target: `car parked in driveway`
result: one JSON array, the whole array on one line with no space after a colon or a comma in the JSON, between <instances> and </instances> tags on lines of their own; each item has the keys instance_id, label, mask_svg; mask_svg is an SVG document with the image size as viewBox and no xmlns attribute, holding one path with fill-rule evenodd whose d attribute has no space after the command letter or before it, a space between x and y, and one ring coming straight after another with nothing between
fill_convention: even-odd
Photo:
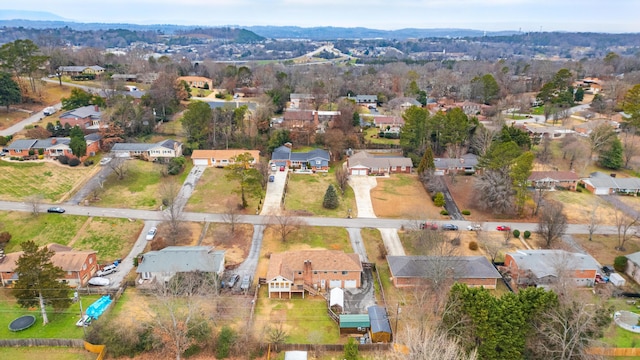
<instances>
[{"instance_id":1,"label":"car parked in driveway","mask_svg":"<svg viewBox=\"0 0 640 360\"><path fill-rule=\"evenodd\" d=\"M106 266L101 270L99 270L96 274L97 276L102 277L113 273L117 270L117 266L115 264L111 264Z\"/></svg>"},{"instance_id":2,"label":"car parked in driveway","mask_svg":"<svg viewBox=\"0 0 640 360\"><path fill-rule=\"evenodd\" d=\"M239 276L238 274L234 274L230 276L226 283L226 287L231 288L233 288L238 281L239 280Z\"/></svg>"},{"instance_id":3,"label":"car parked in driveway","mask_svg":"<svg viewBox=\"0 0 640 360\"><path fill-rule=\"evenodd\" d=\"M444 224L443 226L442 224L442 229L445 230L453 231L458 230L458 226L453 224Z\"/></svg>"},{"instance_id":4,"label":"car parked in driveway","mask_svg":"<svg viewBox=\"0 0 640 360\"><path fill-rule=\"evenodd\" d=\"M152 227L147 233L146 238L147 241L153 240L157 232L157 228L156 227Z\"/></svg>"},{"instance_id":5,"label":"car parked in driveway","mask_svg":"<svg viewBox=\"0 0 640 360\"><path fill-rule=\"evenodd\" d=\"M285 171L285 166L280 166L279 170L282 172Z\"/></svg>"},{"instance_id":6,"label":"car parked in driveway","mask_svg":"<svg viewBox=\"0 0 640 360\"><path fill-rule=\"evenodd\" d=\"M268 182L274 182L275 180L275 179L274 175L270 175L268 180L270 181Z\"/></svg>"},{"instance_id":7,"label":"car parked in driveway","mask_svg":"<svg viewBox=\"0 0 640 360\"><path fill-rule=\"evenodd\" d=\"M245 291L249 289L251 284L251 277L248 275L244 275L240 286L240 289Z\"/></svg>"},{"instance_id":8,"label":"car parked in driveway","mask_svg":"<svg viewBox=\"0 0 640 360\"><path fill-rule=\"evenodd\" d=\"M501 225L500 225L496 227L496 230L499 231L509 231L511 230L509 226Z\"/></svg>"},{"instance_id":9,"label":"car parked in driveway","mask_svg":"<svg viewBox=\"0 0 640 360\"><path fill-rule=\"evenodd\" d=\"M49 213L64 213L65 211L66 210L60 207L50 207L52 208L48 208L47 211Z\"/></svg>"},{"instance_id":10,"label":"car parked in driveway","mask_svg":"<svg viewBox=\"0 0 640 360\"><path fill-rule=\"evenodd\" d=\"M103 166L109 163L112 159L111 157L104 157L106 158L102 158L99 163L102 167Z\"/></svg>"}]
</instances>

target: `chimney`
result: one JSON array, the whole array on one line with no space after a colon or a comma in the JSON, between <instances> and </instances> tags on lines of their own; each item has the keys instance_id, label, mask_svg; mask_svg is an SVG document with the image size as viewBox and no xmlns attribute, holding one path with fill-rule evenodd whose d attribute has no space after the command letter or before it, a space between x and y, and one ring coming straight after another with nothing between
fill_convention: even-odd
<instances>
[{"instance_id":1,"label":"chimney","mask_svg":"<svg viewBox=\"0 0 640 360\"><path fill-rule=\"evenodd\" d=\"M305 284L311 284L313 280L312 277L312 269L311 262L310 260L306 260L304 261L303 280Z\"/></svg>"},{"instance_id":2,"label":"chimney","mask_svg":"<svg viewBox=\"0 0 640 360\"><path fill-rule=\"evenodd\" d=\"M94 108L95 112L100 112L99 107L98 105L94 105Z\"/></svg>"},{"instance_id":3,"label":"chimney","mask_svg":"<svg viewBox=\"0 0 640 360\"><path fill-rule=\"evenodd\" d=\"M55 145L57 142L57 138L52 138L51 143L53 145Z\"/></svg>"}]
</instances>

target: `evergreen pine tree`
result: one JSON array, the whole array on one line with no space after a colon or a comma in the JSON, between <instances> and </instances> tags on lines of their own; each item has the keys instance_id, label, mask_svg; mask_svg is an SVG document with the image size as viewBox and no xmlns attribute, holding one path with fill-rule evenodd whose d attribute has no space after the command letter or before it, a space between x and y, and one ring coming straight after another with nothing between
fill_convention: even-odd
<instances>
[{"instance_id":1,"label":"evergreen pine tree","mask_svg":"<svg viewBox=\"0 0 640 360\"><path fill-rule=\"evenodd\" d=\"M622 167L623 163L623 147L621 142L618 137L614 137L611 141L610 145L607 147L600 153L599 158L600 165L606 168L616 170Z\"/></svg>"},{"instance_id":2,"label":"evergreen pine tree","mask_svg":"<svg viewBox=\"0 0 640 360\"><path fill-rule=\"evenodd\" d=\"M339 200L337 192L335 188L332 184L330 184L325 194L323 202L323 207L329 209L336 209L339 205Z\"/></svg>"},{"instance_id":3,"label":"evergreen pine tree","mask_svg":"<svg viewBox=\"0 0 640 360\"><path fill-rule=\"evenodd\" d=\"M418 169L418 174L422 174L427 170L434 170L435 166L433 152L430 146L427 146L427 148L419 164Z\"/></svg>"}]
</instances>

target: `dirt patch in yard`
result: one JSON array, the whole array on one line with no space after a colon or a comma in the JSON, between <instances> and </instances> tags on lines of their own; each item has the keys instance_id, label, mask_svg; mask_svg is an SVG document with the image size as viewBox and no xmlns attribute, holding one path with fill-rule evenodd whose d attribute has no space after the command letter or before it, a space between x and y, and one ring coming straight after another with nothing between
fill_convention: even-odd
<instances>
[{"instance_id":1,"label":"dirt patch in yard","mask_svg":"<svg viewBox=\"0 0 640 360\"><path fill-rule=\"evenodd\" d=\"M383 178L376 178L377 182L377 186L371 190L371 197L375 214L379 217L384 218L397 218L414 219L437 218L441 209L434 206L428 194L418 179L417 175L394 174L389 177Z\"/></svg>"},{"instance_id":2,"label":"dirt patch in yard","mask_svg":"<svg viewBox=\"0 0 640 360\"><path fill-rule=\"evenodd\" d=\"M213 246L218 250L225 250L225 263L227 268L234 267L243 262L246 258L249 252L251 245L253 233L253 226L249 224L236 224L234 233L232 234L229 224L211 223L201 243L202 246Z\"/></svg>"}]
</instances>

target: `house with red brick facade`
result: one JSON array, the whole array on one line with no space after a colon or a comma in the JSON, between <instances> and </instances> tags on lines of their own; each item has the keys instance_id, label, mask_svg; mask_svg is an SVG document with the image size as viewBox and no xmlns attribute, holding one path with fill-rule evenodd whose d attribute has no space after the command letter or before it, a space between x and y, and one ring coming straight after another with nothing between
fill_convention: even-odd
<instances>
[{"instance_id":1,"label":"house with red brick facade","mask_svg":"<svg viewBox=\"0 0 640 360\"><path fill-rule=\"evenodd\" d=\"M83 130L96 132L103 128L108 127L101 120L102 113L97 105L89 105L68 111L62 114L59 118L60 124L64 126L67 122L71 127L78 126Z\"/></svg>"},{"instance_id":2,"label":"house with red brick facade","mask_svg":"<svg viewBox=\"0 0 640 360\"><path fill-rule=\"evenodd\" d=\"M360 288L363 268L358 254L332 250L303 250L271 254L266 280L268 288L269 298L275 297L280 298L284 297L291 298L293 294L301 294L304 299L305 291L313 293L327 291L333 288Z\"/></svg>"},{"instance_id":3,"label":"house with red brick facade","mask_svg":"<svg viewBox=\"0 0 640 360\"><path fill-rule=\"evenodd\" d=\"M365 175L401 173L411 173L413 166L412 160L406 157L392 156L375 156L365 151L360 151L350 156L347 160L347 167L350 175Z\"/></svg>"},{"instance_id":4,"label":"house with red brick facade","mask_svg":"<svg viewBox=\"0 0 640 360\"><path fill-rule=\"evenodd\" d=\"M542 188L554 190L556 186L575 191L579 178L576 173L572 171L532 171L528 179L531 185L536 188Z\"/></svg>"},{"instance_id":5,"label":"house with red brick facade","mask_svg":"<svg viewBox=\"0 0 640 360\"><path fill-rule=\"evenodd\" d=\"M471 287L484 287L488 289L495 289L497 284L498 279L501 279L501 275L493 265L483 256L387 256L390 271L393 285L399 288L420 286L429 284L432 279L437 279L440 281L447 279L453 282L463 283Z\"/></svg>"},{"instance_id":6,"label":"house with red brick facade","mask_svg":"<svg viewBox=\"0 0 640 360\"><path fill-rule=\"evenodd\" d=\"M96 251L88 250L78 251L63 245L53 243L46 245L46 248L54 252L51 261L53 265L61 268L65 273L64 277L57 280L67 282L71 287L85 286L94 273L98 270ZM16 263L24 251L9 253L0 259L0 281L3 287L11 286L19 278L19 274L15 273Z\"/></svg>"},{"instance_id":7,"label":"house with red brick facade","mask_svg":"<svg viewBox=\"0 0 640 360\"><path fill-rule=\"evenodd\" d=\"M276 148L272 154L271 160L271 164L275 164L277 166L285 166L290 168L307 169L316 172L327 172L329 168L330 155L328 151L321 149L317 149L306 152L294 152L293 153L289 143L289 146L284 145Z\"/></svg>"},{"instance_id":8,"label":"house with red brick facade","mask_svg":"<svg viewBox=\"0 0 640 360\"><path fill-rule=\"evenodd\" d=\"M54 159L62 155L70 157L76 156L72 152L69 146L70 138L66 137L54 137L45 139L21 139L13 141L10 145L5 148L7 150L10 157L37 158L40 153L47 159ZM100 149L100 140L101 136L97 133L92 133L84 137L87 145L86 153L78 157L82 160L89 156L94 156Z\"/></svg>"},{"instance_id":9,"label":"house with red brick facade","mask_svg":"<svg viewBox=\"0 0 640 360\"><path fill-rule=\"evenodd\" d=\"M558 281L561 277L572 279L577 286L594 286L596 275L600 267L595 259L587 254L577 253L573 253L562 250L517 250L519 251L506 253L504 265L509 271L513 280L517 285L528 286L546 286Z\"/></svg>"}]
</instances>

